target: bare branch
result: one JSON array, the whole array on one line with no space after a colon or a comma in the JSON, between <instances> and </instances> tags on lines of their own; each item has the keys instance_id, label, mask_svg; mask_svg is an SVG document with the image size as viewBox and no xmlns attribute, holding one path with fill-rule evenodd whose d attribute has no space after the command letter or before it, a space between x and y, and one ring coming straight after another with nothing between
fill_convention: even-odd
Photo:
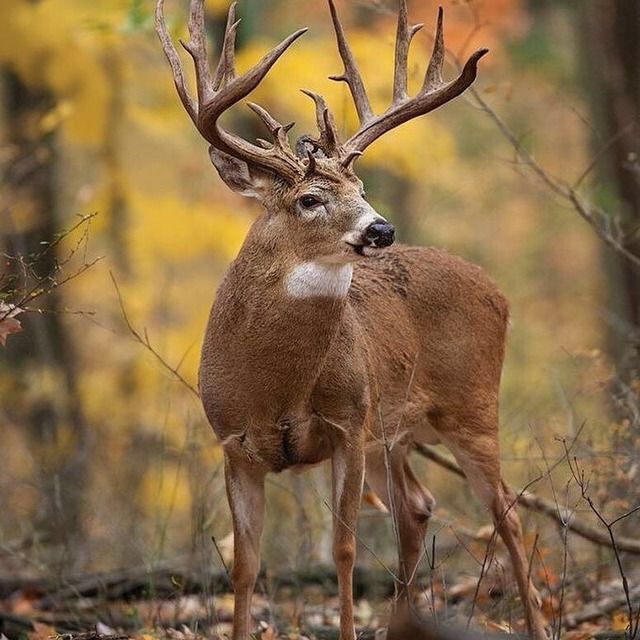
<instances>
[{"instance_id":1,"label":"bare branch","mask_svg":"<svg viewBox=\"0 0 640 640\"><path fill-rule=\"evenodd\" d=\"M553 176L538 163L533 156L520 142L517 137L508 126L480 95L475 89L471 88L470 93L473 97L477 106L489 116L499 130L512 146L519 160L551 191L571 206L589 225L600 239L610 248L630 262L636 267L640 268L640 258L626 248L621 233L612 234L610 216L605 212L586 200L576 189L582 180L584 173L572 187L568 184Z\"/></svg>"},{"instance_id":2,"label":"bare branch","mask_svg":"<svg viewBox=\"0 0 640 640\"><path fill-rule=\"evenodd\" d=\"M518 502L528 509L542 514L554 520L562 527L566 526L573 533L600 546L612 548L610 537L605 533L573 517L561 513L557 504L526 490L518 498ZM460 477L465 478L463 471L454 461L432 448L422 444L416 444L415 449L419 454ZM617 538L617 546L619 550L634 554L640 555L640 540L629 538Z\"/></svg>"},{"instance_id":3,"label":"bare branch","mask_svg":"<svg viewBox=\"0 0 640 640\"><path fill-rule=\"evenodd\" d=\"M620 517L611 522L607 520L596 506L588 492L588 483L585 479L584 469L580 469L576 456L574 456L572 461L569 456L569 451L564 441L566 459L573 478L579 487L581 492L581 496L587 503L594 514L606 529L615 558L619 573L621 577L627 611L629 637L633 640L636 636L638 631L638 620L640 617L640 604L637 612L634 611L634 606L632 602L628 580L621 558L619 545L613 530L613 525L618 522L639 510L640 507L627 512Z\"/></svg>"},{"instance_id":4,"label":"bare branch","mask_svg":"<svg viewBox=\"0 0 640 640\"><path fill-rule=\"evenodd\" d=\"M126 325L133 338L155 357L162 366L168 371L196 397L200 397L196 388L186 380L178 370L180 365L173 367L158 352L152 345L147 334L146 327L143 331L145 335L141 335L132 324L128 315L120 289L114 274L110 271L110 276L116 291L122 315Z\"/></svg>"}]
</instances>

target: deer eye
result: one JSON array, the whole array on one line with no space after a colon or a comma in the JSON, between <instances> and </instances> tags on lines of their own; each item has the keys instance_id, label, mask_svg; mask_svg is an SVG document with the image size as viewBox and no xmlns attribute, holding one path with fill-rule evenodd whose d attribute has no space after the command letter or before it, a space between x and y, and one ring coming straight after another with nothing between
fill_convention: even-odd
<instances>
[{"instance_id":1,"label":"deer eye","mask_svg":"<svg viewBox=\"0 0 640 640\"><path fill-rule=\"evenodd\" d=\"M314 196L310 195L304 195L300 197L299 202L302 207L306 209L311 209L322 204L320 200Z\"/></svg>"}]
</instances>

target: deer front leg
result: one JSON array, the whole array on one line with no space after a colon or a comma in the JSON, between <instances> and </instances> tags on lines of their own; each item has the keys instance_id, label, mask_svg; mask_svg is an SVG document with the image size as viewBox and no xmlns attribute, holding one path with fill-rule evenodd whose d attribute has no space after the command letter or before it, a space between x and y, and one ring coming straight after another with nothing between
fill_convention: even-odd
<instances>
[{"instance_id":1,"label":"deer front leg","mask_svg":"<svg viewBox=\"0 0 640 640\"><path fill-rule=\"evenodd\" d=\"M356 527L363 486L364 472L364 453L360 442L341 441L334 450L332 459L333 503L333 516L334 530L333 555L336 566L338 580L340 615L340 640L355 640L355 630L353 610L353 574L356 546Z\"/></svg>"},{"instance_id":2,"label":"deer front leg","mask_svg":"<svg viewBox=\"0 0 640 640\"><path fill-rule=\"evenodd\" d=\"M233 520L234 542L234 561L231 574L234 592L233 640L247 640L249 636L251 617L251 602L260 564L260 542L263 525L264 503L264 481L265 473L259 468L251 467L247 461L234 459L227 455L225 459L225 474L227 494Z\"/></svg>"}]
</instances>

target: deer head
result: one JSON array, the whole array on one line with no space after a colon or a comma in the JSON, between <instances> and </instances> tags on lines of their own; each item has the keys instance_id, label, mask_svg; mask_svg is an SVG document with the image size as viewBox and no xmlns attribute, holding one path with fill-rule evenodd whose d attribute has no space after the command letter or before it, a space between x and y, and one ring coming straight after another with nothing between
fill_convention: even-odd
<instances>
[{"instance_id":1,"label":"deer head","mask_svg":"<svg viewBox=\"0 0 640 640\"><path fill-rule=\"evenodd\" d=\"M197 92L197 100L189 94L178 54L168 33L163 14L163 0L157 0L156 28L172 70L179 97L199 132L210 144L210 157L223 180L234 191L259 200L271 218L271 232L287 240L296 256L304 261L345 263L370 254L393 243L395 229L365 201L362 183L354 172L354 163L375 140L406 121L430 112L461 94L475 80L478 60L489 50L481 49L470 56L456 80L445 82L442 77L445 50L443 38L443 11L439 10L433 51L420 92L412 98L407 95L407 59L411 39L424 25L409 26L406 0L401 0L397 30L392 104L382 115L375 115L337 13L334 0L328 0L339 51L344 65L344 74L330 78L348 83L360 121L360 128L346 141L341 140L333 117L322 96L311 91L303 90L315 103L318 137L301 136L292 149L287 135L294 123L283 125L257 104L247 103L271 134L271 143L261 139L253 144L222 128L218 120L226 110L244 98L258 85L278 59L307 29L298 30L283 41L241 77L235 74L234 53L237 25L235 3L230 6L220 60L212 77L208 62L204 24L204 0L191 0L189 24L190 42L182 44L194 61Z\"/></svg>"}]
</instances>

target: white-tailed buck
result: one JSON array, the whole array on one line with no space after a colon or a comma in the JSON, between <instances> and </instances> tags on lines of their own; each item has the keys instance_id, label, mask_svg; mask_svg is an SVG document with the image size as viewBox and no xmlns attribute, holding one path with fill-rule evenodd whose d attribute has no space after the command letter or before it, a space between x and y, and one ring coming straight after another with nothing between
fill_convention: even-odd
<instances>
[{"instance_id":1,"label":"white-tailed buck","mask_svg":"<svg viewBox=\"0 0 640 640\"><path fill-rule=\"evenodd\" d=\"M514 496L501 479L498 438L498 398L509 310L502 294L480 268L436 249L393 245L395 228L372 208L353 169L355 161L375 140L406 121L428 113L460 95L475 80L478 61L488 50L474 52L456 79L447 83L441 76L445 54L441 9L438 17L434 48L421 91L414 97L407 96L407 58L410 41L422 25L408 26L406 0L400 0L392 104L383 114L375 116L332 0L328 3L345 72L339 77L350 89L360 121L360 129L343 142L322 96L304 91L314 101L319 137L301 136L292 150L288 140L289 130L258 105L249 103L273 139L252 144L221 127L219 118L254 89L285 50L306 31L293 33L242 76L234 70L235 5L231 5L219 64L212 75L207 60L203 0L191 0L189 24L190 42L183 44L195 64L197 98L189 95L181 64L163 18L163 0L157 0L156 26L182 103L202 136L210 143L210 158L226 184L235 192L258 199L263 208L219 288L204 339L199 385L206 414L224 448L227 493L233 519L235 547L232 577L235 595L233 640L246 640L250 629L250 603L259 567L266 473L332 460L334 532L333 550L339 583L341 639L354 640L352 585L356 524L364 479L396 515L400 546L400 572L406 596L410 598L434 499L413 474L407 459L414 442L445 444L455 456L480 500L487 506L510 553L529 629L536 640L546 638L537 590L532 586Z\"/></svg>"}]
</instances>

